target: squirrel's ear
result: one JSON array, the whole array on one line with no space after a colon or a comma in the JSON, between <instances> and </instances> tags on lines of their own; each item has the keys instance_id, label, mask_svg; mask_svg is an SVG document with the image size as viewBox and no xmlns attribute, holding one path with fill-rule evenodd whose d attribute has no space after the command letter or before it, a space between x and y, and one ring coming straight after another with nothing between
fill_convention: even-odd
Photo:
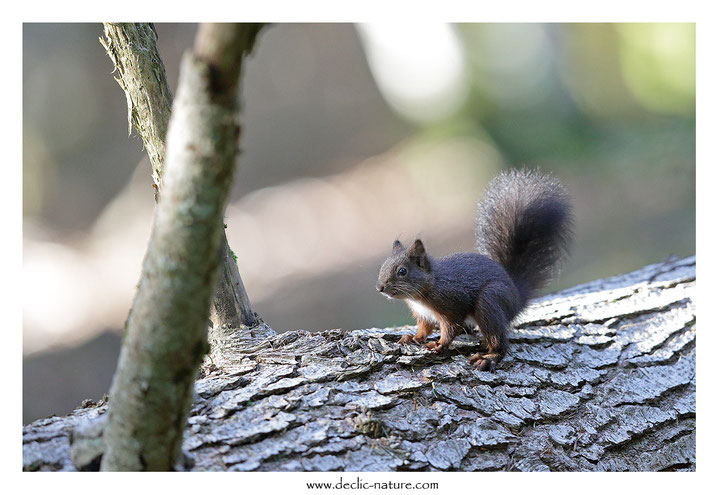
<instances>
[{"instance_id":1,"label":"squirrel's ear","mask_svg":"<svg viewBox=\"0 0 719 495\"><path fill-rule=\"evenodd\" d=\"M412 245L408 250L408 253L411 259L416 262L419 267L424 269L428 271L430 267L429 264L429 259L427 255L423 244L420 239L416 239Z\"/></svg>"},{"instance_id":2,"label":"squirrel's ear","mask_svg":"<svg viewBox=\"0 0 719 495\"><path fill-rule=\"evenodd\" d=\"M403 250L404 250L404 246L402 244L399 240L395 240L393 244L392 249L393 254L395 254Z\"/></svg>"},{"instance_id":3,"label":"squirrel's ear","mask_svg":"<svg viewBox=\"0 0 719 495\"><path fill-rule=\"evenodd\" d=\"M425 249L423 244L421 240L420 239L416 239L410 248L408 249L408 253L411 255L424 255L425 253Z\"/></svg>"}]
</instances>

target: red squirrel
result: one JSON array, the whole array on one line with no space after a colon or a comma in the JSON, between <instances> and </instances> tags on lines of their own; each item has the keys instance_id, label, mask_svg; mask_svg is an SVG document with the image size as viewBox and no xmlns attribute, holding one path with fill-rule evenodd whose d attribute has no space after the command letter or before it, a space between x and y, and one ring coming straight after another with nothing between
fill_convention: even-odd
<instances>
[{"instance_id":1,"label":"red squirrel","mask_svg":"<svg viewBox=\"0 0 719 495\"><path fill-rule=\"evenodd\" d=\"M477 208L476 234L478 253L457 253L437 258L428 255L420 238L407 248L398 240L394 241L391 254L381 267L376 288L387 297L404 300L417 320L417 335L403 335L400 344L423 343L438 325L441 333L439 341L426 343L427 348L438 353L447 349L455 337L467 326L478 326L488 347L488 353L476 353L469 358L470 363L481 371L493 371L507 352L509 324L527 305L536 292L550 281L567 255L572 238L572 208L566 189L553 177L535 170L522 169L503 172L492 180Z\"/></svg>"}]
</instances>

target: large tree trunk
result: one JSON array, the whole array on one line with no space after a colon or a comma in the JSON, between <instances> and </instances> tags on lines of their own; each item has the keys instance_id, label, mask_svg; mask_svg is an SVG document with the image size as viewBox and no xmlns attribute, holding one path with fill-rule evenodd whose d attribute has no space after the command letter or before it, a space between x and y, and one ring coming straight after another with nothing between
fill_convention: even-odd
<instances>
[{"instance_id":1,"label":"large tree trunk","mask_svg":"<svg viewBox=\"0 0 719 495\"><path fill-rule=\"evenodd\" d=\"M126 95L128 110L128 133L133 125L142 139L151 162L153 183L157 199L162 190L165 156L165 141L172 103L172 95L167 82L164 66L156 44L157 35L151 23L104 23L104 38L99 38L119 75L116 80ZM243 326L253 327L257 322L238 269L226 239L223 234L221 268L209 316L212 322L211 341L221 342L232 334L231 330Z\"/></svg>"},{"instance_id":2,"label":"large tree trunk","mask_svg":"<svg viewBox=\"0 0 719 495\"><path fill-rule=\"evenodd\" d=\"M179 89L168 130L167 160L162 191L137 293L126 326L126 333L110 392L110 405L104 435L105 452L101 465L102 470L170 470L179 456L184 428L192 401L192 386L207 346L207 320L220 260L224 209L231 185L238 153L238 79L243 56L251 51L257 31L254 25L203 25L199 29L194 50L184 55L180 75Z\"/></svg>"},{"instance_id":3,"label":"large tree trunk","mask_svg":"<svg viewBox=\"0 0 719 495\"><path fill-rule=\"evenodd\" d=\"M417 346L399 346L398 339L412 328L395 328L313 333L293 331L278 335L266 328L241 334L233 366L215 371L195 383L195 397L184 438L185 468L195 470L344 470L351 471L432 470L539 470L640 471L695 470L695 258L689 258L648 266L636 272L586 284L536 301L515 324L508 355L495 373L475 371L466 360L482 346L475 336L459 336L446 355L436 356ZM71 416L36 421L24 428L24 468L28 470L67 470L96 468L101 425L106 407L103 402L76 410Z\"/></svg>"}]
</instances>

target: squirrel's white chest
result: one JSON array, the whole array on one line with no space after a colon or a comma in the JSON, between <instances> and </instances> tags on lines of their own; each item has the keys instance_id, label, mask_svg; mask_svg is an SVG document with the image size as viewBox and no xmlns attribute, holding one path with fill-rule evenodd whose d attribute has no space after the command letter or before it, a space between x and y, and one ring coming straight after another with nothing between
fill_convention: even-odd
<instances>
[{"instance_id":1,"label":"squirrel's white chest","mask_svg":"<svg viewBox=\"0 0 719 495\"><path fill-rule=\"evenodd\" d=\"M414 300L408 299L407 302L409 306L413 312L417 317L430 322L437 324L439 324L439 320L437 317L435 312L425 305L420 302ZM464 321L466 325L471 326L476 326L477 323L474 317L468 314Z\"/></svg>"},{"instance_id":2,"label":"squirrel's white chest","mask_svg":"<svg viewBox=\"0 0 719 495\"><path fill-rule=\"evenodd\" d=\"M414 315L420 318L434 323L438 323L438 319L433 311L423 304L417 301L413 300L407 300L408 304Z\"/></svg>"}]
</instances>

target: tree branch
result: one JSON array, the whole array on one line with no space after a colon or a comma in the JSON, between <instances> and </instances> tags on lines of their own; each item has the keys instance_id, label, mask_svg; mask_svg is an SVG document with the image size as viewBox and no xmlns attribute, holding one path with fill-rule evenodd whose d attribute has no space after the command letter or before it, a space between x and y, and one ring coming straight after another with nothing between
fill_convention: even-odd
<instances>
[{"instance_id":1,"label":"tree branch","mask_svg":"<svg viewBox=\"0 0 719 495\"><path fill-rule=\"evenodd\" d=\"M147 23L104 23L104 38L99 39L119 75L115 79L124 92L127 100L128 120L128 134L130 134L133 124L142 139L151 163L153 181L157 189L161 188L165 155L165 139L171 111L172 95L167 82L165 68L156 45L157 35L152 25Z\"/></svg>"},{"instance_id":2,"label":"tree branch","mask_svg":"<svg viewBox=\"0 0 719 495\"><path fill-rule=\"evenodd\" d=\"M110 393L111 399L104 436L106 446L101 465L102 470L168 470L173 468L179 453L187 414L192 401L192 387L200 362L207 349L206 324L222 246L223 230L222 217L232 181L238 149L239 126L237 112L238 76L243 56L251 50L254 36L231 37L232 43L216 43L213 48L224 51L223 66L189 51L183 57L178 93L168 131L167 163L164 172L162 194L155 213L155 220L138 290L127 324L126 334ZM240 33L249 29L247 25L234 25L230 28ZM228 72L236 78L230 82Z\"/></svg>"},{"instance_id":3,"label":"tree branch","mask_svg":"<svg viewBox=\"0 0 719 495\"><path fill-rule=\"evenodd\" d=\"M153 180L157 198L162 188L163 170L165 159L165 139L171 110L172 96L167 83L165 68L156 45L157 35L151 24L143 23L104 23L105 38L99 38L120 77L115 78L126 95L128 107L128 133L133 124L142 139L151 163ZM220 342L232 335L232 330L242 326L255 326L257 322L235 261L232 256L224 232L221 242L222 267L211 307L210 318L213 323L211 340ZM261 25L249 24L242 35L247 39L237 41L239 46L252 46ZM233 77L236 81L241 67L230 68L225 65L219 71L230 81ZM198 57L207 57L207 42L201 40L208 36L198 32L198 41L201 45ZM220 25L222 32L232 31L228 25ZM225 58L226 65L230 60Z\"/></svg>"}]
</instances>

